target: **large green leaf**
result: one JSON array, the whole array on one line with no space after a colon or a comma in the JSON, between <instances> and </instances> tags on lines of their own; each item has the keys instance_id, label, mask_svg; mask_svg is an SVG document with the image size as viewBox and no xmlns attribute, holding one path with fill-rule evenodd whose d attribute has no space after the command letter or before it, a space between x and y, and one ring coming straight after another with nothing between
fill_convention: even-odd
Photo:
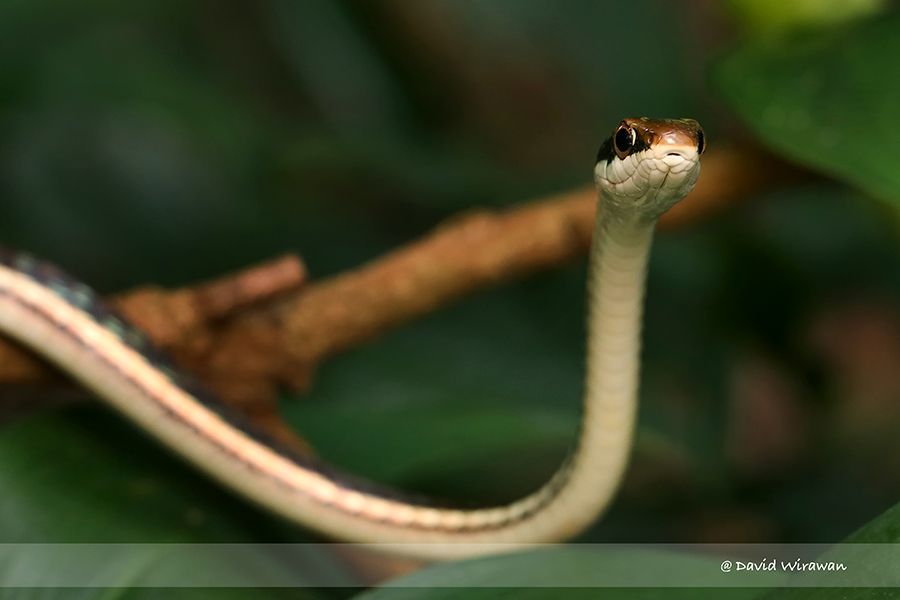
<instances>
[{"instance_id":1,"label":"large green leaf","mask_svg":"<svg viewBox=\"0 0 900 600\"><path fill-rule=\"evenodd\" d=\"M645 550L569 546L543 549L508 555L434 566L401 579L391 581L388 586L361 594L358 600L437 600L460 597L463 587L466 598L485 598L508 597L536 599L553 598L578 598L677 599L712 598L732 600L754 598L764 592L764 588L689 588L653 587L654 581L673 580L707 582L719 575L723 577L723 585L735 585L734 573L723 575L720 570L720 561L709 557ZM747 581L775 584L780 578L780 574L754 573ZM628 586L638 582L649 587L594 587L600 585L606 586L616 582Z\"/></svg>"},{"instance_id":2,"label":"large green leaf","mask_svg":"<svg viewBox=\"0 0 900 600\"><path fill-rule=\"evenodd\" d=\"M900 14L894 14L841 28L787 36L758 39L735 50L717 64L711 74L714 86L725 103L750 125L759 137L779 153L830 176L837 177L880 197L900 201L900 102L900 78L895 75L900 59Z\"/></svg>"},{"instance_id":3,"label":"large green leaf","mask_svg":"<svg viewBox=\"0 0 900 600\"><path fill-rule=\"evenodd\" d=\"M865 587L899 577L900 569L896 563L896 553L880 551L878 545L900 543L900 504L883 514L846 539L844 543L815 560L822 562L833 561L847 565L847 570L839 573L829 572L821 574L824 581L834 582L836 576L845 587L783 587L772 590L751 586L778 585L783 582L784 572L727 573L725 581L729 586L741 585L730 576L745 576L746 587L712 588L673 588L653 587L655 581L697 581L704 585L716 582L720 564L717 558L642 549L578 546L568 546L434 566L403 578L391 581L387 586L361 594L358 600L437 600L459 596L460 588L466 588L466 598L489 598L509 596L539 599L548 598L752 598L762 596L784 600L864 600L887 597L885 587ZM815 573L803 573L800 585L810 586L817 582ZM614 581L629 586L636 582L649 586L619 588L590 586L609 586Z\"/></svg>"},{"instance_id":4,"label":"large green leaf","mask_svg":"<svg viewBox=\"0 0 900 600\"><path fill-rule=\"evenodd\" d=\"M257 510L238 501L163 452L160 448L99 409L79 409L56 415L40 415L9 426L0 437L0 543L13 545L0 548L0 587L21 581L39 581L44 586L51 575L64 586L67 581L86 582L82 573L74 572L69 580L56 566L48 573L39 566L53 563L52 549L35 548L31 562L18 544L147 544L131 552L122 552L97 572L103 581L117 580L122 587L138 586L170 576L184 586L220 581L235 574L289 574L295 586L304 582L304 570L319 582L348 587L353 584L324 547L302 547L287 572L281 558L252 543L303 541L294 530L259 514ZM199 564L172 564L173 548L169 544L245 544L238 564L225 554L197 552L196 556L212 558L202 570ZM45 597L102 597L110 591L99 588L92 590L44 590ZM92 565L110 549L102 546L86 550L83 564ZM241 597L280 597L278 590L263 590ZM153 596L153 589L129 592ZM308 597L316 594L296 590L292 593ZM194 590L183 593L189 597L205 592Z\"/></svg>"},{"instance_id":5,"label":"large green leaf","mask_svg":"<svg viewBox=\"0 0 900 600\"><path fill-rule=\"evenodd\" d=\"M837 588L833 587L825 588L806 587L802 588L782 588L766 597L781 600L865 600L877 598L893 597L884 587L865 587L892 575L895 581L900 575L900 566L896 564L895 553L887 551L879 552L877 544L900 544L900 505L896 505L864 526L845 540L843 544L827 554L823 559L843 563L848 567L843 579L848 587ZM858 552L853 546L857 544L865 544Z\"/></svg>"}]
</instances>

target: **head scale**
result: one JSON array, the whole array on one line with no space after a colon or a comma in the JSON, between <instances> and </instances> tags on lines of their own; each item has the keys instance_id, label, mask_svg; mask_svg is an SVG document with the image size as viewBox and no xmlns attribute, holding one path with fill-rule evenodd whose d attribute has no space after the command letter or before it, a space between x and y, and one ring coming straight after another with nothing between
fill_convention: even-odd
<instances>
[{"instance_id":1,"label":"head scale","mask_svg":"<svg viewBox=\"0 0 900 600\"><path fill-rule=\"evenodd\" d=\"M704 133L696 121L688 119L671 120L667 119L628 118L624 120L600 148L594 172L602 197L609 207L626 214L655 219L683 198L692 190L700 171L700 155L704 152L706 143Z\"/></svg>"}]
</instances>

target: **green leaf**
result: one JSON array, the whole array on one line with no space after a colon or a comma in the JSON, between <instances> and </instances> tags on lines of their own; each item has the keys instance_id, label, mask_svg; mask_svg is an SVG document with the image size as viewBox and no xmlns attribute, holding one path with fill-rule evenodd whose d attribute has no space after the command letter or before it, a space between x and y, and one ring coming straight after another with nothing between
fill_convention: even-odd
<instances>
[{"instance_id":1,"label":"green leaf","mask_svg":"<svg viewBox=\"0 0 900 600\"><path fill-rule=\"evenodd\" d=\"M801 26L808 26L830 24L877 13L885 7L885 0L728 0L725 4L747 29L760 32L781 30Z\"/></svg>"},{"instance_id":2,"label":"green leaf","mask_svg":"<svg viewBox=\"0 0 900 600\"><path fill-rule=\"evenodd\" d=\"M222 577L236 574L234 561L228 554L214 555L196 574L171 560L173 550L162 544L245 544L306 541L299 533L240 501L168 455L161 448L106 411L94 408L72 410L28 418L4 429L0 442L0 544L128 543L149 545L105 566L104 581L119 581L123 587L173 576L180 582L209 582L216 569L224 569ZM304 581L304 571L321 583L323 574L332 585L350 586L354 583L324 548L302 546L287 574L299 573L296 583ZM44 572L34 565L46 564L51 550L38 552L33 562L24 561L12 545L0 551L0 586L13 581L30 581ZM251 575L286 573L284 562L261 547L246 546L239 572ZM277 590L262 590L242 597L279 597ZM79 590L79 597L100 597L109 591L98 587L92 595ZM85 560L104 551L100 546L86 555ZM71 597L71 591L59 590L59 597ZM56 568L51 575L64 578ZM308 598L312 593L301 591Z\"/></svg>"},{"instance_id":3,"label":"green leaf","mask_svg":"<svg viewBox=\"0 0 900 600\"><path fill-rule=\"evenodd\" d=\"M781 588L766 598L769 600L806 600L814 598L824 600L863 600L887 597L883 587L862 587L871 584L875 580L881 580L898 571L894 552L878 552L877 547L868 546L857 552L853 549L855 544L875 545L900 543L900 505L895 505L851 535L836 550L817 560L826 560L845 563L848 567L844 579L849 587L855 584L861 586L854 588Z\"/></svg>"},{"instance_id":4,"label":"green leaf","mask_svg":"<svg viewBox=\"0 0 900 600\"><path fill-rule=\"evenodd\" d=\"M627 549L567 546L547 548L514 554L433 566L406 577L390 581L387 586L358 595L356 600L437 600L460 597L463 587L467 599L509 597L533 599L556 598L696 599L711 598L733 600L759 597L765 588L671 588L595 587L618 582L626 586L638 582L651 587L656 576L659 580L708 581L721 574L719 559L668 552ZM780 575L757 573L752 578L757 584L761 581L778 582ZM738 574L729 573L724 575L730 585L736 581L729 576Z\"/></svg>"},{"instance_id":5,"label":"green leaf","mask_svg":"<svg viewBox=\"0 0 900 600\"><path fill-rule=\"evenodd\" d=\"M900 61L900 13L879 19L870 20L840 29L787 37L769 38L749 43L729 54L714 67L712 81L721 99L752 128L762 141L779 153L826 175L840 179L880 197L900 202L900 170L896 167L900 152L900 78L895 76L896 66Z\"/></svg>"}]
</instances>

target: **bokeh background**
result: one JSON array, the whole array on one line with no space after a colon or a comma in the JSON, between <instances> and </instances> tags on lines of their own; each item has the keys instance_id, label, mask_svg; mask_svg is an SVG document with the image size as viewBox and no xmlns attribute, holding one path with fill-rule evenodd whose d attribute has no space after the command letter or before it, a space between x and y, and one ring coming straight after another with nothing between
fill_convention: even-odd
<instances>
[{"instance_id":1,"label":"bokeh background","mask_svg":"<svg viewBox=\"0 0 900 600\"><path fill-rule=\"evenodd\" d=\"M503 207L589 183L596 148L623 116L693 117L702 122L711 148L754 143L823 177L776 189L659 237L651 260L640 420L633 464L611 511L581 539L594 542L838 542L900 501L900 251L895 214L900 190L899 21L889 2L776 2L528 0L206 1L0 1L0 242L50 258L105 293L148 282L169 286L187 284L294 250L317 278L348 270L416 238L454 214L476 207ZM582 378L584 261L473 296L324 365L309 395L282 397L285 418L327 459L382 482L464 500L503 501L534 488L564 457L577 431ZM0 431L0 541L298 541L307 535L248 506L180 465L102 408L75 407L18 418Z\"/></svg>"}]
</instances>

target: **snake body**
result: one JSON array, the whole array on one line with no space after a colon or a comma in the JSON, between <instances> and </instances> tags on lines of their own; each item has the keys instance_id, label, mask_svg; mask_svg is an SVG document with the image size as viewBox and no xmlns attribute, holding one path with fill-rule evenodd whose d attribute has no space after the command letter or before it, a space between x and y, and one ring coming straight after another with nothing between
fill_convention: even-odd
<instances>
[{"instance_id":1,"label":"snake body","mask_svg":"<svg viewBox=\"0 0 900 600\"><path fill-rule=\"evenodd\" d=\"M587 367L581 433L575 451L547 484L528 496L505 506L481 509L461 509L409 497L347 475L324 462L292 451L253 427L151 345L143 334L111 311L90 288L30 254L0 249L0 332L35 350L171 449L231 489L286 518L335 539L370 544L401 544L388 550L427 559L457 558L494 552L516 544L563 541L577 534L596 519L612 498L627 463L636 412L643 297L647 262L657 217L689 193L699 174L699 157L705 146L702 130L694 120L625 119L600 149L594 173L601 192L589 266Z\"/></svg>"}]
</instances>

